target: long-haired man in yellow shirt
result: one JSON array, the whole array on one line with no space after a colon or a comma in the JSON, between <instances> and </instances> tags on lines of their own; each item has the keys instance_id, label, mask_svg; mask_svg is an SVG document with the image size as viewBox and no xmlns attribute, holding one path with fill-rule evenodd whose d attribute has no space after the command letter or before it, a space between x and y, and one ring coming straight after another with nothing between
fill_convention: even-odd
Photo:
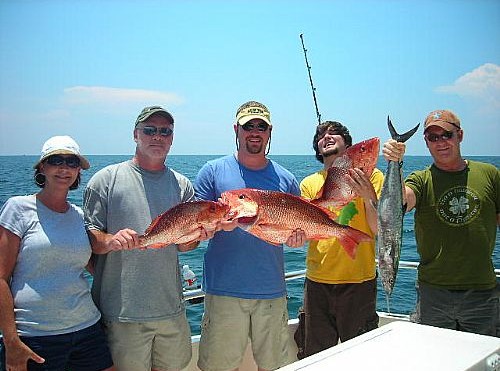
<instances>
[{"instance_id":1,"label":"long-haired man in yellow shirt","mask_svg":"<svg viewBox=\"0 0 500 371\"><path fill-rule=\"evenodd\" d=\"M361 243L358 247L355 260L349 257L336 238L310 242L306 262L306 275L304 291L304 315L295 336L299 350L298 357L303 358L328 348L337 344L339 340L344 341L378 327L378 316L376 312L376 283L375 236L377 229L377 201L380 195L384 177L380 170L374 169L370 177L366 176L361 169L349 169L349 182L357 198L341 209L332 209L336 214L349 221L349 225L374 237L372 241ZM352 143L352 139L347 128L339 122L326 121L317 126L313 141L317 159L324 165L323 169L304 178L300 185L302 197L312 200L317 197L325 181L327 170L333 163Z\"/></svg>"}]
</instances>

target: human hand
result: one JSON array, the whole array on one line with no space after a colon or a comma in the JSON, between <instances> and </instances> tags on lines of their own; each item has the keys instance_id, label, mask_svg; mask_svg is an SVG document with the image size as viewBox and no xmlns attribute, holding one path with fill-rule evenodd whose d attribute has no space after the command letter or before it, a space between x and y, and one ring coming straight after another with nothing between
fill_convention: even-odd
<instances>
[{"instance_id":1,"label":"human hand","mask_svg":"<svg viewBox=\"0 0 500 371\"><path fill-rule=\"evenodd\" d=\"M110 237L107 242L107 247L109 251L126 250L130 250L139 247L140 242L138 234L134 230L126 228L128 229L123 229L119 231L115 234Z\"/></svg>"},{"instance_id":2,"label":"human hand","mask_svg":"<svg viewBox=\"0 0 500 371\"><path fill-rule=\"evenodd\" d=\"M406 148L406 144L402 142L398 142L393 139L389 140L383 144L382 153L384 157L387 161L394 161L398 162L402 161Z\"/></svg>"},{"instance_id":3,"label":"human hand","mask_svg":"<svg viewBox=\"0 0 500 371\"><path fill-rule=\"evenodd\" d=\"M349 175L346 179L355 194L367 201L376 200L377 198L375 191L371 182L369 178L361 169L358 168L348 169L348 175Z\"/></svg>"},{"instance_id":4,"label":"human hand","mask_svg":"<svg viewBox=\"0 0 500 371\"><path fill-rule=\"evenodd\" d=\"M25 344L19 339L12 344L7 345L8 342L4 341L6 357L5 362L6 362L5 366L7 371L27 371L27 364L29 360L33 361L40 364L45 362L45 359L41 357L32 350Z\"/></svg>"},{"instance_id":5,"label":"human hand","mask_svg":"<svg viewBox=\"0 0 500 371\"><path fill-rule=\"evenodd\" d=\"M305 232L302 229L298 228L291 232L292 233L287 240L285 244L290 247L293 248L297 248L303 246L307 240Z\"/></svg>"}]
</instances>

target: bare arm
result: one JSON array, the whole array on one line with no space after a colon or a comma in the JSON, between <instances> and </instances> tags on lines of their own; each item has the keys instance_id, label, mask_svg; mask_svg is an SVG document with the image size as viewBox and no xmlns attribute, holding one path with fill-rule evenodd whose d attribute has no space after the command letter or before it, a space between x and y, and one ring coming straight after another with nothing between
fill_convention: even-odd
<instances>
[{"instance_id":1,"label":"bare arm","mask_svg":"<svg viewBox=\"0 0 500 371\"><path fill-rule=\"evenodd\" d=\"M406 196L405 200L407 205L406 212L410 211L415 207L416 203L416 198L415 194L413 190L407 186L404 186L405 192L402 194Z\"/></svg>"},{"instance_id":2,"label":"bare arm","mask_svg":"<svg viewBox=\"0 0 500 371\"><path fill-rule=\"evenodd\" d=\"M9 283L15 266L19 251L20 245L20 238L5 228L0 226L0 331L2 332L6 353L6 369L26 370L28 359L31 359L38 363L43 363L44 359L39 356L21 341L18 335L15 323L14 308L14 302Z\"/></svg>"}]
</instances>

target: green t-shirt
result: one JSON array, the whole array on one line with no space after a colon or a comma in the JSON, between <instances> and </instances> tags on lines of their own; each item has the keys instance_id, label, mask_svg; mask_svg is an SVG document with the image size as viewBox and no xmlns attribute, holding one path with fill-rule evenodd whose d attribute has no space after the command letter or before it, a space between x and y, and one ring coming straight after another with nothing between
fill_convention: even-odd
<instances>
[{"instance_id":1,"label":"green t-shirt","mask_svg":"<svg viewBox=\"0 0 500 371\"><path fill-rule=\"evenodd\" d=\"M473 161L467 161L468 166L461 172L445 172L432 165L427 169L411 173L405 182L416 194L415 231L418 252L420 256L418 275L419 282L448 289L462 290L471 289L490 289L496 286L496 280L492 258L495 243L497 227L497 215L500 211L500 172L494 165Z\"/></svg>"}]
</instances>

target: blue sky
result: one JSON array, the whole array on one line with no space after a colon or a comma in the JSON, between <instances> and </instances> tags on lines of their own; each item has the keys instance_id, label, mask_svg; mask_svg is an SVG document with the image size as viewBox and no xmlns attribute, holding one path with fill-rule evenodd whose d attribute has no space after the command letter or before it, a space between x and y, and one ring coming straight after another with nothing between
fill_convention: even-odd
<instances>
[{"instance_id":1,"label":"blue sky","mask_svg":"<svg viewBox=\"0 0 500 371\"><path fill-rule=\"evenodd\" d=\"M461 119L465 134L462 150L463 155L500 155L500 0L443 1L258 1L112 1L1 0L0 8L0 155L38 154L43 143L49 136L65 134L75 137L85 154L132 154L135 147L132 136L133 124L138 113L146 105L164 105L176 119L172 154L227 154L235 150L232 126L237 106L249 100L258 100L269 107L274 125L271 154L311 154L316 115L299 34L303 33L322 120L338 120L349 127L355 142L378 135L384 142L389 136L385 121L389 114L400 133L423 121L428 112L442 108L452 109ZM421 129L408 144L407 154L427 155Z\"/></svg>"}]
</instances>

